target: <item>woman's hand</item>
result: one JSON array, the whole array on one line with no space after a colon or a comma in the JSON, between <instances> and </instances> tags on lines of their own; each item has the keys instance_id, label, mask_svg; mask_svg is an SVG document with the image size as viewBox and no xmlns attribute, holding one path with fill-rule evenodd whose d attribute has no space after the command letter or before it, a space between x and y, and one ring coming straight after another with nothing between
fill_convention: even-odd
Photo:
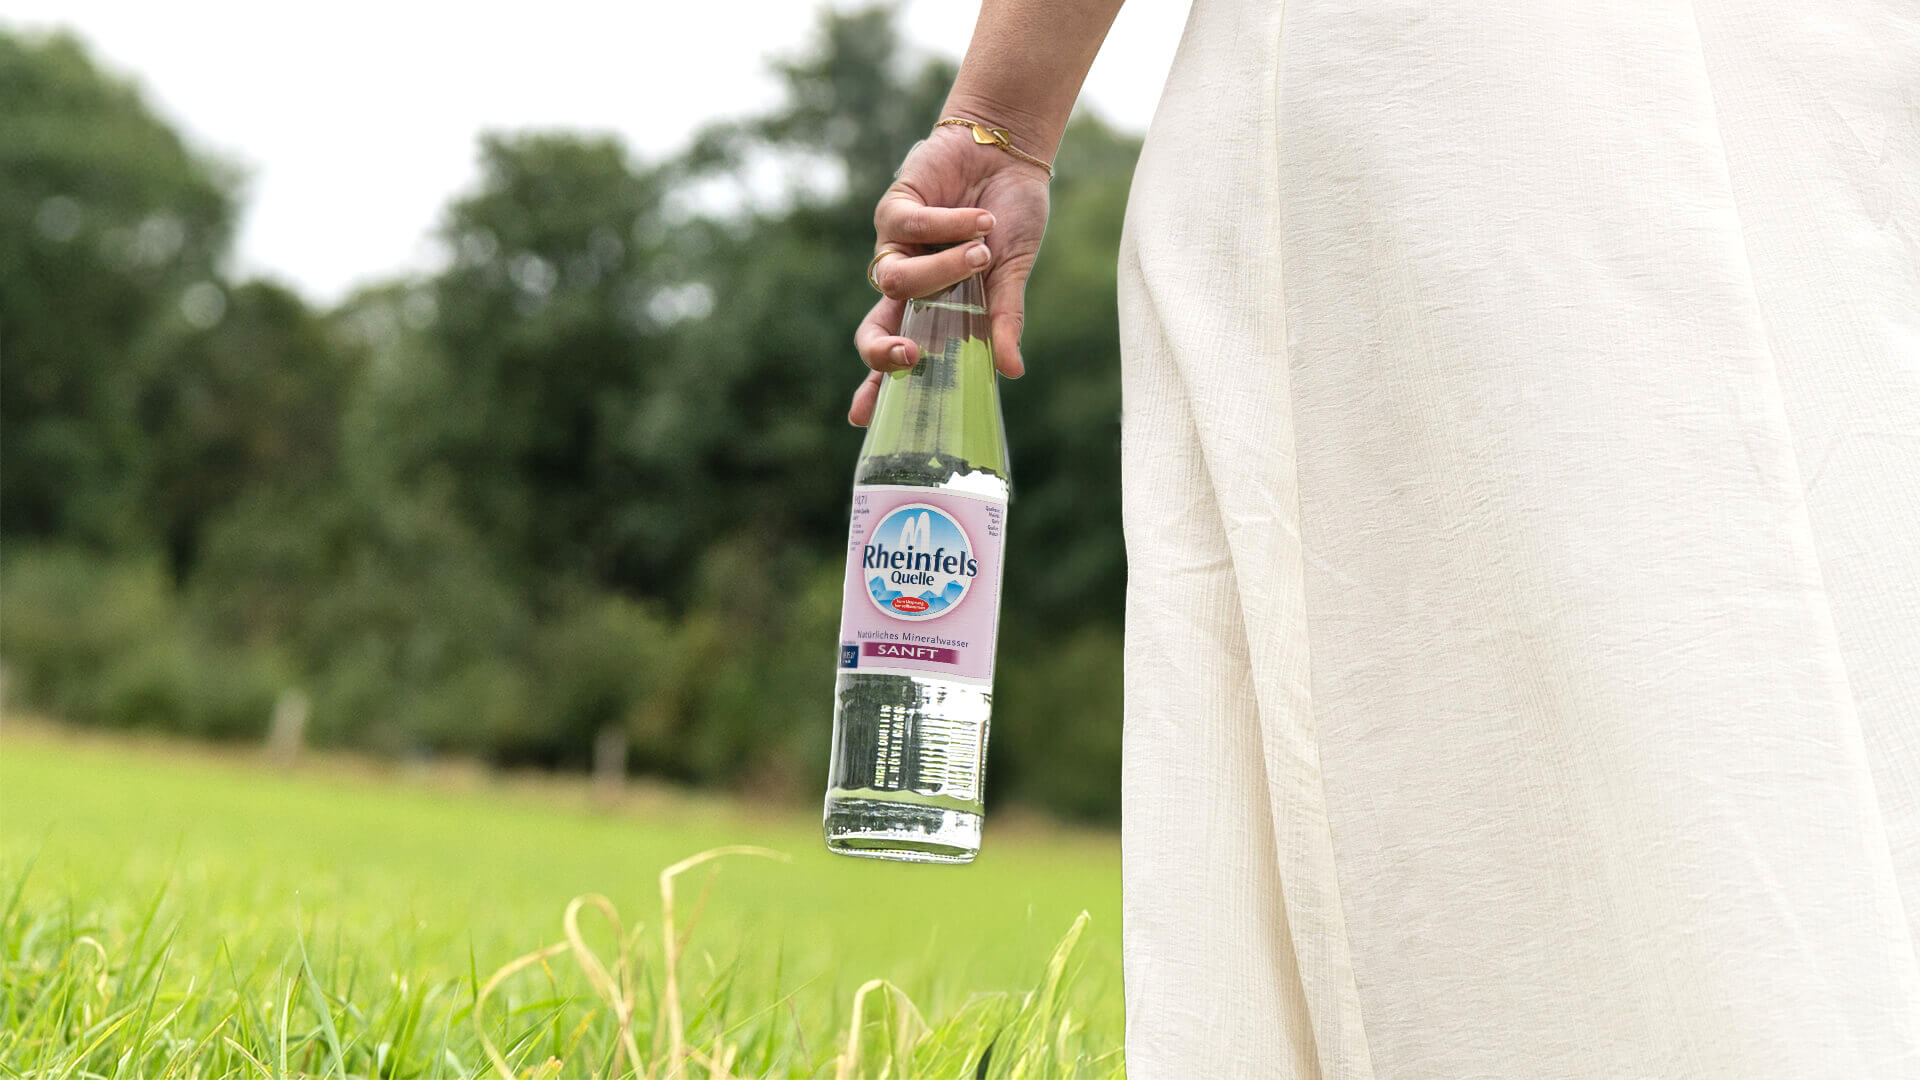
<instances>
[{"instance_id":1,"label":"woman's hand","mask_svg":"<svg viewBox=\"0 0 1920 1080\"><path fill-rule=\"evenodd\" d=\"M870 421L882 374L912 366L919 358L918 347L899 332L906 301L955 283L983 269L996 369L1012 378L1024 372L1019 350L1025 285L1041 244L1049 206L1047 172L994 146L976 143L968 128L941 125L909 153L894 182L879 201L875 214L877 247L902 252L883 256L872 271L885 294L855 331L855 346L872 372L855 392L848 420L862 427ZM923 255L927 245L949 244L956 246Z\"/></svg>"}]
</instances>

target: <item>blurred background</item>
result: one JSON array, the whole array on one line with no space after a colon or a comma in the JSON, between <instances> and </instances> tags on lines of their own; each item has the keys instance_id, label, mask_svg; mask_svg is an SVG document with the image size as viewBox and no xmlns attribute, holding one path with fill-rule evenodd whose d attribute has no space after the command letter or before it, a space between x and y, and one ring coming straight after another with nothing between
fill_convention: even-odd
<instances>
[{"instance_id":1,"label":"blurred background","mask_svg":"<svg viewBox=\"0 0 1920 1080\"><path fill-rule=\"evenodd\" d=\"M0 657L8 706L60 724L423 759L664 780L799 805L817 804L824 778L850 472L862 436L842 419L859 367L849 337L873 297L864 281L874 199L938 113L976 6L544 4L538 10L348 3L296 18L270 5L13 0L0 9ZM1002 386L1015 479L988 802L1098 823L1117 818L1124 554L1119 521L1115 253L1131 171L1185 8L1134 4L1124 11L1058 156L1053 219L1028 297L1027 378Z\"/></svg>"}]
</instances>

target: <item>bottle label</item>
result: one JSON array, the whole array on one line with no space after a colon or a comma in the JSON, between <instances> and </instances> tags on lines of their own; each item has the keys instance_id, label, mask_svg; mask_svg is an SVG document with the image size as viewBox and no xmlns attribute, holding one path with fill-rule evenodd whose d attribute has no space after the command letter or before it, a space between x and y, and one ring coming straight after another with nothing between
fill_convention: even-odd
<instances>
[{"instance_id":1,"label":"bottle label","mask_svg":"<svg viewBox=\"0 0 1920 1080\"><path fill-rule=\"evenodd\" d=\"M841 631L840 669L875 674L928 675L990 686L998 614L1006 500L1001 498L908 486L855 485Z\"/></svg>"}]
</instances>

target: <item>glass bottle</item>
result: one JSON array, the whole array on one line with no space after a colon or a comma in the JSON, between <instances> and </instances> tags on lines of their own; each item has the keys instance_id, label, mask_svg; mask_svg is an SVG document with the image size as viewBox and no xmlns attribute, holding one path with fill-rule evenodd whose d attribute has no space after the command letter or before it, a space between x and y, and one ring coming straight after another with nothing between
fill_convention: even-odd
<instances>
[{"instance_id":1,"label":"glass bottle","mask_svg":"<svg viewBox=\"0 0 1920 1080\"><path fill-rule=\"evenodd\" d=\"M843 854L906 861L958 863L971 862L979 849L1006 510L1010 492L1007 455L982 283L977 275L940 292L908 302L900 332L920 346L916 365L884 376L855 474L824 834L829 848Z\"/></svg>"}]
</instances>

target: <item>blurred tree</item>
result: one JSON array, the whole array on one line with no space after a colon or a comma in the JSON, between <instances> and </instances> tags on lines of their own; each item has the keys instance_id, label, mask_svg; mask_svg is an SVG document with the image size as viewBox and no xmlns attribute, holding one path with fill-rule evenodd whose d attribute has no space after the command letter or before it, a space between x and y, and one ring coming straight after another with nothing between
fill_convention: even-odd
<instances>
[{"instance_id":1,"label":"blurred tree","mask_svg":"<svg viewBox=\"0 0 1920 1080\"><path fill-rule=\"evenodd\" d=\"M146 450L143 502L146 517L163 546L175 579L184 582L195 566L208 523L245 496L257 500L272 498L286 508L338 485L339 429L357 358L294 293L271 283L250 282L222 295L223 316L214 326L189 330L168 342L156 357L159 376L145 379L136 406Z\"/></svg>"},{"instance_id":2,"label":"blurred tree","mask_svg":"<svg viewBox=\"0 0 1920 1080\"><path fill-rule=\"evenodd\" d=\"M1071 122L1058 156L1051 215L1044 246L1028 288L1023 348L1030 374L1001 386L1017 503L1009 513L1008 594L1019 598L1019 619L1007 621L1010 644L1019 647L1023 633L1040 639L1095 621L1118 627L1124 610L1125 555L1120 523L1119 442L1120 398L1116 252L1139 139L1114 130L1084 112Z\"/></svg>"},{"instance_id":3,"label":"blurred tree","mask_svg":"<svg viewBox=\"0 0 1920 1080\"><path fill-rule=\"evenodd\" d=\"M137 542L144 445L136 410L143 380L153 371L155 343L177 328L218 321L222 298L212 278L234 219L232 172L188 148L128 84L99 70L73 38L0 35L0 422L8 442L0 463L0 529L15 537L51 537L124 547Z\"/></svg>"},{"instance_id":4,"label":"blurred tree","mask_svg":"<svg viewBox=\"0 0 1920 1080\"><path fill-rule=\"evenodd\" d=\"M471 520L503 553L539 570L573 572L611 583L651 537L634 510L649 479L659 479L642 425L655 375L667 366L679 298L660 263L662 183L657 175L637 170L614 139L556 134L484 138L480 190L452 206L443 233L454 253L454 263L435 282L438 316L429 331L442 369L434 440L420 447L429 456L408 470L444 469Z\"/></svg>"},{"instance_id":5,"label":"blurred tree","mask_svg":"<svg viewBox=\"0 0 1920 1080\"><path fill-rule=\"evenodd\" d=\"M807 54L774 66L786 89L786 105L768 116L707 128L676 165L684 183L698 190L726 176L754 175L756 163L782 163L789 183L776 193L737 192L745 208L700 224L706 266L715 283L711 317L687 328L688 357L681 396L725 420L707 431L714 480L731 490L732 520L715 523L752 536L766 555L817 561L844 551L850 473L862 433L838 421L863 370L851 346L851 333L875 298L862 282L873 243L873 204L907 150L936 120L954 69L943 60L911 59L888 8L828 14Z\"/></svg>"},{"instance_id":6,"label":"blurred tree","mask_svg":"<svg viewBox=\"0 0 1920 1080\"><path fill-rule=\"evenodd\" d=\"M891 14L869 11L828 17L816 52L780 67L791 106L768 118L711 126L681 158L653 168L637 166L611 139L553 135L486 139L480 190L452 207L443 233L456 259L435 285L440 317L430 334L440 370L421 374L457 405L439 412L411 477L445 468L478 526L508 553L541 573L586 573L605 586L685 605L702 554L724 537L749 536L783 576L798 576L843 542L846 470L826 463L851 462L860 434L823 418L838 417L854 376L848 334L871 300L857 288L871 241L871 200L905 149L934 119L952 68L925 64L904 77ZM734 189L728 182L769 161L782 162L801 182L775 192ZM703 200L725 203L717 214L695 212Z\"/></svg>"},{"instance_id":7,"label":"blurred tree","mask_svg":"<svg viewBox=\"0 0 1920 1080\"><path fill-rule=\"evenodd\" d=\"M894 170L909 148L929 131L957 71L949 61L917 54L900 39L895 8L880 6L824 14L815 39L801 56L772 65L786 86L787 100L780 111L732 127L732 138L821 155L838 167L840 174L832 204L852 211L867 234L865 247L871 248L872 201L892 182ZM696 158L729 138L729 126L721 125L696 142L691 157Z\"/></svg>"}]
</instances>

